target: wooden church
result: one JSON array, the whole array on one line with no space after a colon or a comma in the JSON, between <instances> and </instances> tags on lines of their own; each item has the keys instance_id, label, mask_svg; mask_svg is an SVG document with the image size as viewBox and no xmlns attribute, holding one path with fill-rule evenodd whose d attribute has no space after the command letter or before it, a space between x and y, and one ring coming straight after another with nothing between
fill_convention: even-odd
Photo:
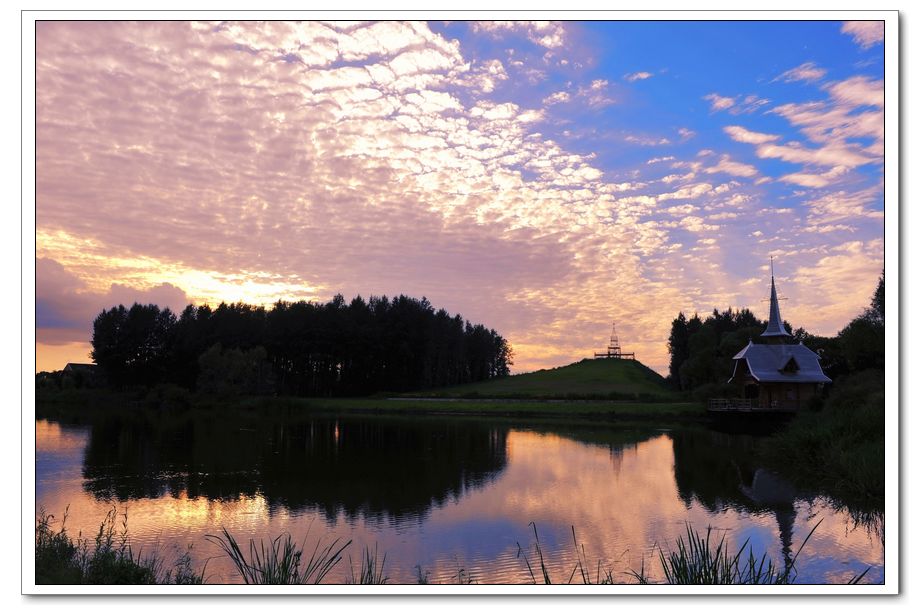
<instances>
[{"instance_id":1,"label":"wooden church","mask_svg":"<svg viewBox=\"0 0 920 615\"><path fill-rule=\"evenodd\" d=\"M786 328L781 317L774 278L771 271L770 311L768 324L761 336L763 343L756 344L752 341L733 357L734 364L732 375L728 382L737 386L741 399L710 400L710 410L745 411L796 411L804 408L808 401L819 393L824 385L832 381L822 371L818 355L800 342L795 343L791 334Z\"/></svg>"}]
</instances>

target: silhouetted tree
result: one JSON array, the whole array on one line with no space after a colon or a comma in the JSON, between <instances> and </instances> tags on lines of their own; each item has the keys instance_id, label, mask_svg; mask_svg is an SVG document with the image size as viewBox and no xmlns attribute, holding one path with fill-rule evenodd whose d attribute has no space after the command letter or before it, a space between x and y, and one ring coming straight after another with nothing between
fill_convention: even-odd
<instances>
[{"instance_id":1,"label":"silhouetted tree","mask_svg":"<svg viewBox=\"0 0 920 615\"><path fill-rule=\"evenodd\" d=\"M239 303L222 303L216 308L188 306L178 316L152 305L120 306L101 312L94 322L92 357L116 386L168 383L209 391L252 392L241 366L255 364L255 350L270 367L272 377L254 388L263 393L268 388L283 394L322 396L339 395L362 395L384 390L398 391L463 383L510 374L513 356L510 344L495 331L434 308L427 299L372 297L367 301L358 296L348 303L340 294L326 304L278 301L271 309Z\"/></svg>"}]
</instances>

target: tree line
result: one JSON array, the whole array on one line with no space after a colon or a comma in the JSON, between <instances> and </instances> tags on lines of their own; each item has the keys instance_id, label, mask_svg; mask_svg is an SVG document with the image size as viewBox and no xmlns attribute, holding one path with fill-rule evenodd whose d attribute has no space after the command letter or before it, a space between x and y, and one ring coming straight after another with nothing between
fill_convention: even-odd
<instances>
[{"instance_id":1,"label":"tree line","mask_svg":"<svg viewBox=\"0 0 920 615\"><path fill-rule=\"evenodd\" d=\"M179 315L152 304L119 305L102 311L93 321L92 357L111 387L152 386L169 383L200 392L224 394L277 394L307 396L365 395L381 391L401 391L453 385L509 375L513 352L508 342L494 330L433 307L427 299L372 297L366 301L359 295L347 303L341 294L326 303L280 301L268 308L240 303L222 303L217 307L188 305Z\"/></svg>"},{"instance_id":2,"label":"tree line","mask_svg":"<svg viewBox=\"0 0 920 615\"><path fill-rule=\"evenodd\" d=\"M713 310L712 314L703 319L697 313L688 319L681 311L673 321L668 343L670 357L668 381L674 388L694 393L701 398L728 393L727 381L732 373L732 357L750 342L764 343L760 335L768 323L755 317L749 309L733 310L730 306L726 311ZM871 298L870 306L833 337L812 335L803 328L794 329L784 320L784 324L792 333L794 342L801 342L820 355L822 368L832 380L854 373L872 369L884 370L884 271Z\"/></svg>"}]
</instances>

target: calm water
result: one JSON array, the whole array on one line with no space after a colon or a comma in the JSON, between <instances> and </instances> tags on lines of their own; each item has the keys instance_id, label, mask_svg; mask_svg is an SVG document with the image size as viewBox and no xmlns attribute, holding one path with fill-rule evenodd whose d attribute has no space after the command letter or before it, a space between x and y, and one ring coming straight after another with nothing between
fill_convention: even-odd
<instances>
[{"instance_id":1,"label":"calm water","mask_svg":"<svg viewBox=\"0 0 920 615\"><path fill-rule=\"evenodd\" d=\"M673 431L616 429L608 426L573 428L478 419L345 417L330 416L310 419L220 420L198 418L161 425L111 418L87 426L37 420L36 504L59 517L69 505L68 533L93 535L112 504L127 512L131 544L156 549L170 560L189 546L197 568L206 561L209 583L240 582L226 557L204 537L225 527L241 542L290 532L299 543L308 532L307 545L333 537L354 540L350 555L357 562L364 544L386 553L386 572L392 582L415 582L417 565L435 582L450 583L470 575L478 583L523 583L531 581L517 544L534 561L532 521L555 582L567 581L575 562L571 525L593 568L600 558L619 583L631 582L625 571L645 565L660 577L656 544L672 545L688 523L703 531L709 525L735 545L749 538L755 550L781 562L797 549L814 524L822 522L797 561L799 583L842 583L871 565L868 582L884 581L884 530L856 523L848 512L822 498L796 492L785 481L750 464L753 438L698 429ZM326 580L341 583L346 575L347 558Z\"/></svg>"}]
</instances>

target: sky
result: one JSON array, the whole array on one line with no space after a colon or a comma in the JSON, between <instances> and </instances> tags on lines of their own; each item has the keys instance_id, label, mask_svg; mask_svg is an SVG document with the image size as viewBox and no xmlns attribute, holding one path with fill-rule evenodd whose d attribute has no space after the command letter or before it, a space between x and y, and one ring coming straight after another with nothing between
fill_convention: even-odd
<instances>
[{"instance_id":1,"label":"sky","mask_svg":"<svg viewBox=\"0 0 920 615\"><path fill-rule=\"evenodd\" d=\"M867 306L883 268L884 43L882 22L347 22L48 22L36 25L36 370L59 369L68 361L88 362L93 317L104 308L139 301L181 310L185 305L239 301L269 305L280 299L327 301L337 294L426 296L433 305L498 330L514 347L514 372L564 365L604 349L614 320L622 348L664 375L671 322L678 314L747 307L766 320L772 255L783 316L793 327L832 336Z\"/></svg>"}]
</instances>

